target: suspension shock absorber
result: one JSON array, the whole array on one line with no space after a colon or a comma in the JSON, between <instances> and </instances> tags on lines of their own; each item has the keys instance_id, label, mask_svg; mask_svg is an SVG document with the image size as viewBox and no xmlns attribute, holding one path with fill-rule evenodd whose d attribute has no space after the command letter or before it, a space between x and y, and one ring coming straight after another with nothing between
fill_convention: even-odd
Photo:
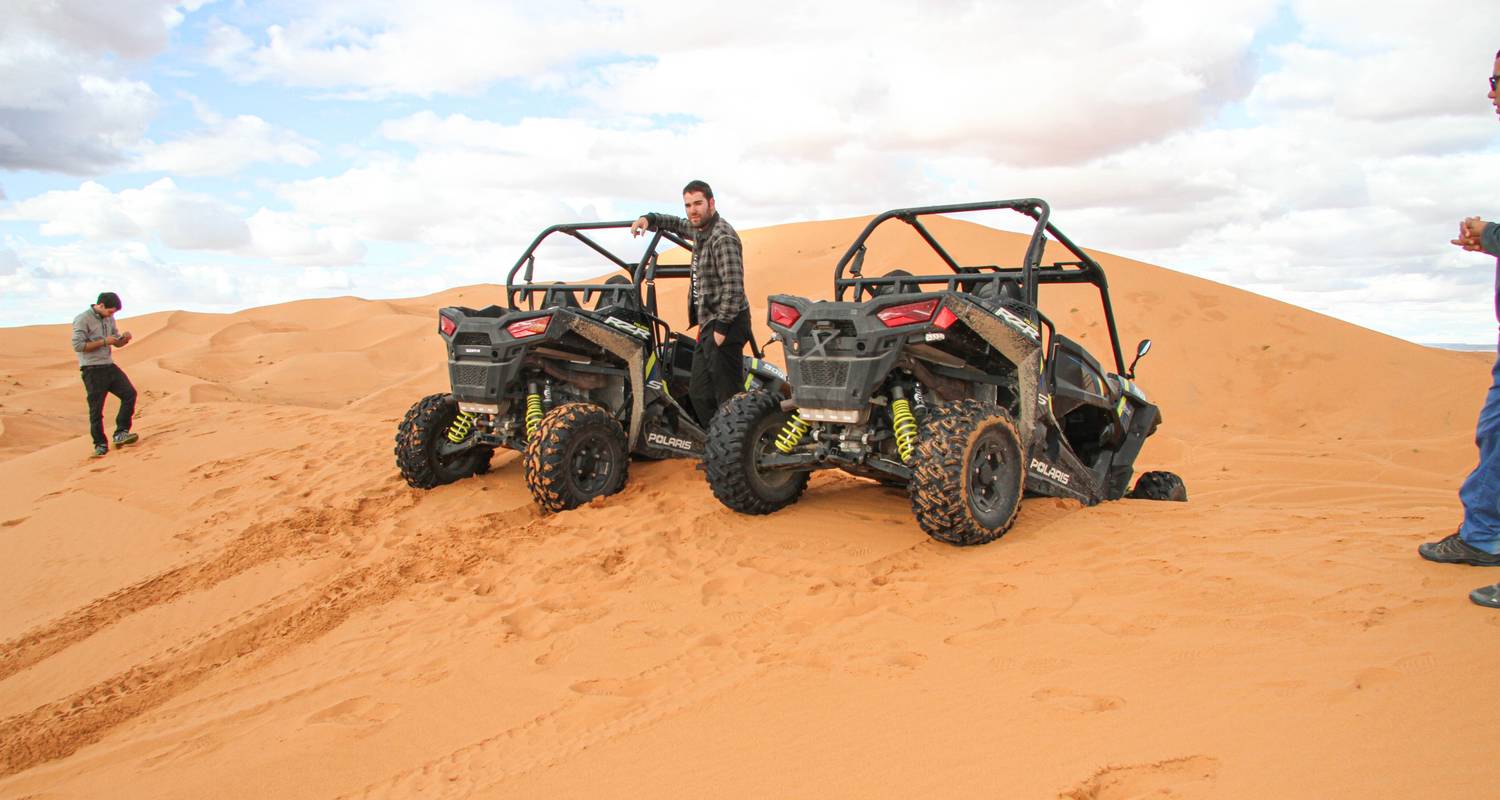
<instances>
[{"instance_id":1,"label":"suspension shock absorber","mask_svg":"<svg viewBox=\"0 0 1500 800\"><path fill-rule=\"evenodd\" d=\"M525 423L526 438L528 442L535 434L544 414L543 409L543 399L534 382L528 383L526 400Z\"/></svg>"},{"instance_id":2,"label":"suspension shock absorber","mask_svg":"<svg viewBox=\"0 0 1500 800\"><path fill-rule=\"evenodd\" d=\"M913 454L917 435L917 424L911 409L911 404L903 395L902 389L898 386L893 386L891 392L891 409L893 430L899 456L903 462L909 462Z\"/></svg>"},{"instance_id":3,"label":"suspension shock absorber","mask_svg":"<svg viewBox=\"0 0 1500 800\"><path fill-rule=\"evenodd\" d=\"M450 442L457 444L462 443L469 435L473 429L476 419L476 415L469 412L460 411L449 427L446 435Z\"/></svg>"},{"instance_id":4,"label":"suspension shock absorber","mask_svg":"<svg viewBox=\"0 0 1500 800\"><path fill-rule=\"evenodd\" d=\"M787 421L774 442L776 449L783 453L790 453L800 442L810 427L809 423L802 419L799 414L795 411Z\"/></svg>"}]
</instances>

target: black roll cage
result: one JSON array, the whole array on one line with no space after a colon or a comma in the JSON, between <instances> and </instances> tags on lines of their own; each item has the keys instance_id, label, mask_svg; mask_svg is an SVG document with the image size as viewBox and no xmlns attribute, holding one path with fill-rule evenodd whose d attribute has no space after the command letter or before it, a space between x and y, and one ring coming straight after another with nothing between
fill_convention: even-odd
<instances>
[{"instance_id":1,"label":"black roll cage","mask_svg":"<svg viewBox=\"0 0 1500 800\"><path fill-rule=\"evenodd\" d=\"M1050 206L1038 197L905 208L883 212L870 221L837 263L835 271L835 301L843 301L846 290L852 289L854 302L880 295L879 289L903 290L933 287L924 291L971 292L983 284L1019 280L1031 322L1047 328L1050 340L1055 341L1055 326L1037 309L1038 285L1043 284L1091 284L1099 290L1118 375L1126 372L1105 274L1099 263L1076 245L1049 221ZM1032 218L1035 222L1022 264L1018 267L1004 267L996 265L960 265L921 221L920 217L991 210L1012 210ZM866 277L861 272L867 250L867 240L878 227L894 218L911 226L951 270L951 274ZM1045 265L1041 263L1048 236L1062 244L1074 259Z\"/></svg>"},{"instance_id":2,"label":"black roll cage","mask_svg":"<svg viewBox=\"0 0 1500 800\"><path fill-rule=\"evenodd\" d=\"M636 305L651 323L653 347L665 342L672 328L656 314L655 279L660 278L689 278L692 272L689 265L662 265L658 263L659 249L663 240L692 253L692 243L673 232L659 229L651 232L641 257L636 261L628 261L588 236L587 231L630 228L634 220L555 224L545 229L535 237L506 276L506 306L513 311L539 311L537 304L539 297L544 303L547 293L559 290L570 292L582 291L584 303L596 292L602 298L628 290L634 296ZM559 233L573 237L631 276L631 284L536 282L534 278L536 250L548 237ZM642 297L642 284L646 286L646 297Z\"/></svg>"}]
</instances>

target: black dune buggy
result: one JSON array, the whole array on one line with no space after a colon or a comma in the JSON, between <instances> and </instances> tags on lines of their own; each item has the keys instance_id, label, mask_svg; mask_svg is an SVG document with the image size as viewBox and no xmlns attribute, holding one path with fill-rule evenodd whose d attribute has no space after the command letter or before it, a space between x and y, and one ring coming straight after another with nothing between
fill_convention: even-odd
<instances>
[{"instance_id":1,"label":"black dune buggy","mask_svg":"<svg viewBox=\"0 0 1500 800\"><path fill-rule=\"evenodd\" d=\"M631 221L555 225L539 233L506 276L506 305L482 308L448 307L439 310L438 330L446 344L451 392L427 396L409 408L395 435L395 460L403 478L413 487L430 488L487 471L494 450L500 447L523 451L527 485L537 503L549 512L568 509L623 488L631 453L650 458L701 457L706 433L680 398L686 398L696 340L672 330L656 313L656 278L689 278L690 267L658 264L657 251L664 240L690 251L692 245L668 231L652 232L640 261L627 262L588 233L608 229L629 229ZM579 284L545 283L534 280L537 248L553 233L574 238L619 270L602 283ZM765 388L782 397L786 391L783 372L758 358L746 357L746 388Z\"/></svg>"},{"instance_id":2,"label":"black dune buggy","mask_svg":"<svg viewBox=\"0 0 1500 800\"><path fill-rule=\"evenodd\" d=\"M964 546L997 539L1012 525L1023 492L1076 499L1089 505L1126 496L1138 452L1160 423L1160 411L1133 381L1135 362L1124 366L1104 272L1098 263L1050 224L1048 204L1036 198L1016 200L891 210L874 218L836 264L833 303L773 294L769 306L770 328L784 346L791 399L760 391L742 392L729 401L712 422L705 460L707 478L716 497L741 513L767 514L798 500L813 469L836 468L907 489L918 524L934 539ZM1004 209L1027 215L1036 223L1020 266L960 265L922 222L924 216ZM1087 284L1097 287L1113 353L1114 371L1107 371L1079 343L1062 334L1038 309L1038 288L1050 284ZM949 269L945 275L914 275L899 269L877 278L862 275L868 240L877 227L892 219L909 224ZM1143 474L1128 496L1185 501L1183 481L1167 471ZM1073 260L1041 264L1049 236L1067 250ZM1149 338L1137 346L1136 361L1150 349Z\"/></svg>"}]
</instances>

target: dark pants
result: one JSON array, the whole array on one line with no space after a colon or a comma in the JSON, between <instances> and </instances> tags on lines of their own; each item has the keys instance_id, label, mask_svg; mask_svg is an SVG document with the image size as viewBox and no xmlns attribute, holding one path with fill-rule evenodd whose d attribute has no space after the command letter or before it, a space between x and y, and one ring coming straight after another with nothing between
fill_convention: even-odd
<instances>
[{"instance_id":1,"label":"dark pants","mask_svg":"<svg viewBox=\"0 0 1500 800\"><path fill-rule=\"evenodd\" d=\"M106 445L110 442L105 435L103 425L103 412L107 394L114 394L120 399L120 406L115 422L115 433L130 431L137 393L126 374L116 365L115 364L81 367L82 380L86 388L91 435L95 445Z\"/></svg>"},{"instance_id":2,"label":"dark pants","mask_svg":"<svg viewBox=\"0 0 1500 800\"><path fill-rule=\"evenodd\" d=\"M721 404L743 389L743 349L752 334L748 307L736 317L722 344L715 344L713 333L714 326L710 324L701 328L694 356L689 387L689 393L694 412L702 426L706 428Z\"/></svg>"}]
</instances>

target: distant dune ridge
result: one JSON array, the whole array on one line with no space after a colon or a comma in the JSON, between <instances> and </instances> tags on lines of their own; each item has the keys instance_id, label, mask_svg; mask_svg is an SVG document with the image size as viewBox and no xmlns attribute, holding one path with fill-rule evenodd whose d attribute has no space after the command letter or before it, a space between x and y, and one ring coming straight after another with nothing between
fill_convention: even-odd
<instances>
[{"instance_id":1,"label":"distant dune ridge","mask_svg":"<svg viewBox=\"0 0 1500 800\"><path fill-rule=\"evenodd\" d=\"M1500 783L1492 736L1500 615L1469 605L1464 594L1498 574L1420 561L1414 547L1458 525L1457 485L1476 460L1472 435L1493 355L1425 348L1171 270L1097 253L1108 272L1126 358L1141 337L1155 340L1138 380L1165 415L1137 467L1180 472L1193 499L1187 504L1123 501L1087 508L1055 499L1027 499L1013 530L993 545L958 550L926 539L901 493L842 473L819 473L802 502L770 517L740 517L719 505L689 462L636 463L624 493L546 518L535 512L513 453L497 454L491 473L427 492L407 488L393 467L392 435L407 405L447 386L436 308L500 302L498 286L469 286L410 300L313 299L224 315L176 312L122 318L136 342L115 354L141 392L138 447L90 460L82 390L65 323L0 330L0 706L0 798L785 796L1095 798L1482 797ZM868 218L743 230L758 339L772 291L830 299L832 265ZM960 259L1018 263L1025 237L951 220L937 226ZM1043 308L1110 365L1096 298L1073 290ZM873 246L866 274L918 265L921 242L896 230ZM685 286L660 286L663 308L680 323Z\"/></svg>"}]
</instances>

